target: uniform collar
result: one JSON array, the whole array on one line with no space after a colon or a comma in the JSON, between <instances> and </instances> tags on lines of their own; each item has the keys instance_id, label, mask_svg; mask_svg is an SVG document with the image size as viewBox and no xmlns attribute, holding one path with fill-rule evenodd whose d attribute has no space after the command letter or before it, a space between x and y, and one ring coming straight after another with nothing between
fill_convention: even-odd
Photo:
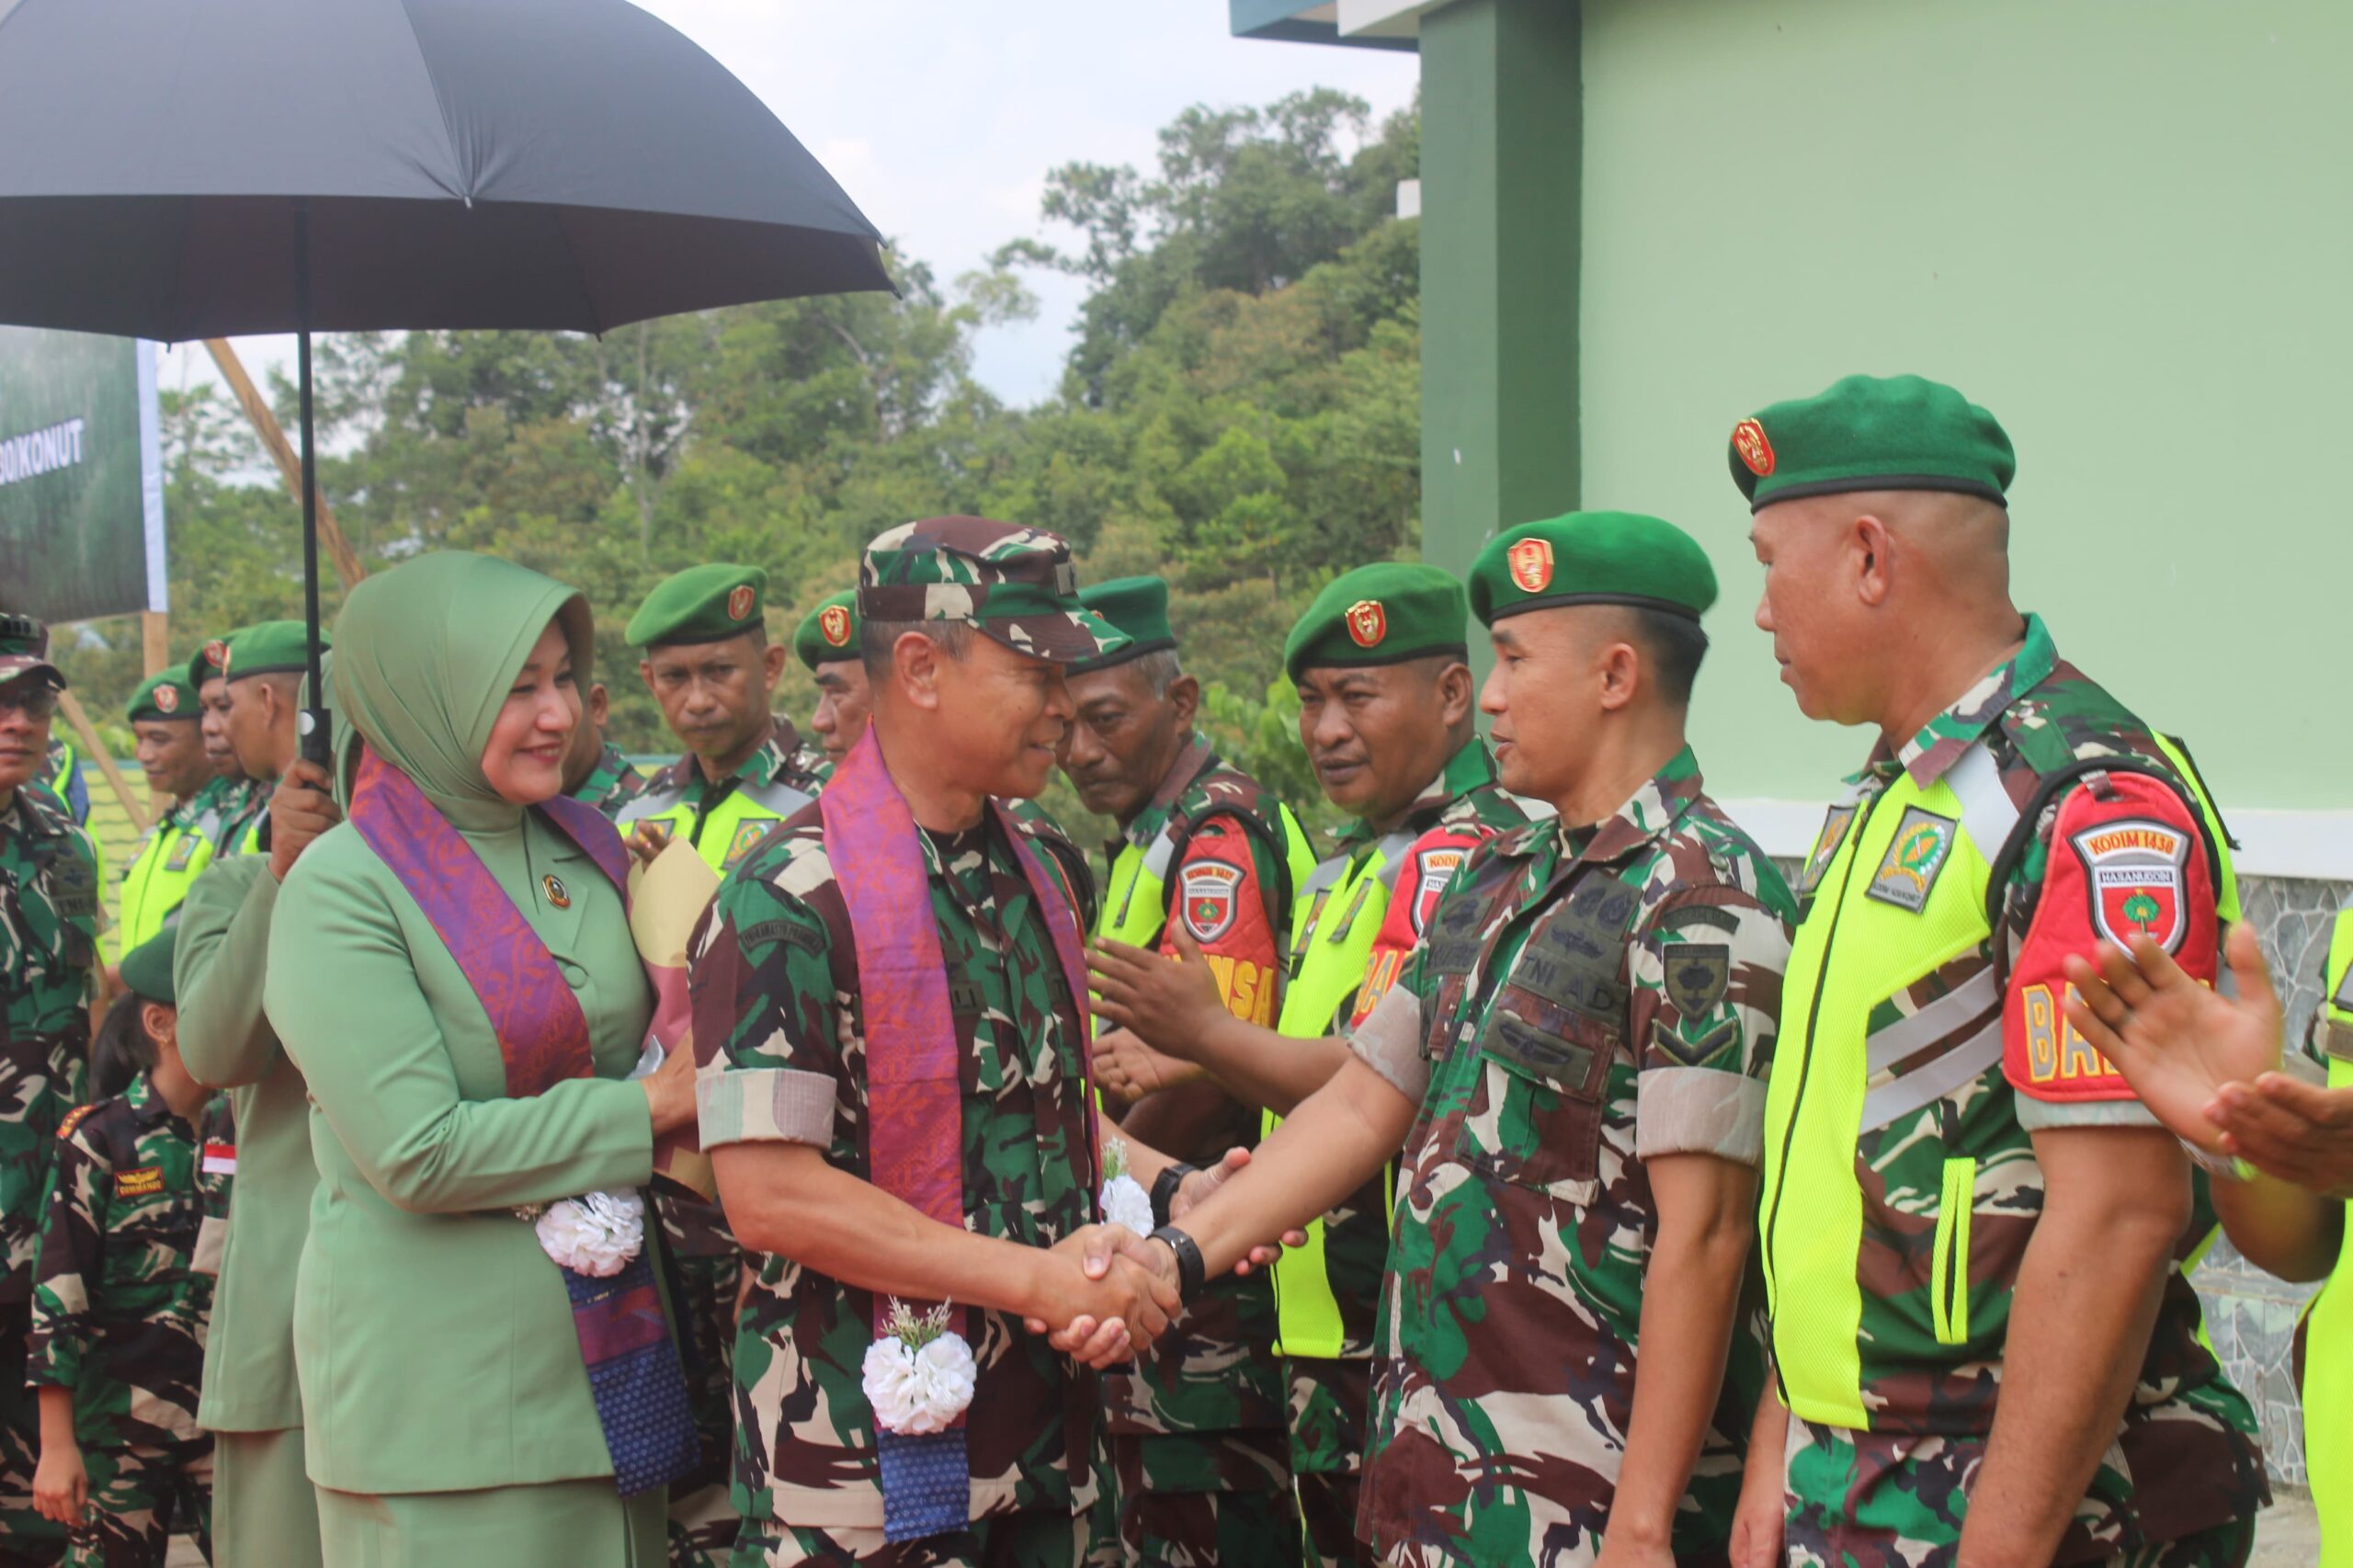
<instances>
[{"instance_id":1,"label":"uniform collar","mask_svg":"<svg viewBox=\"0 0 2353 1568\"><path fill-rule=\"evenodd\" d=\"M1419 833L1456 801L1480 788L1494 785L1498 780L1492 756L1483 739L1475 735L1451 756L1438 776L1415 797L1402 819L1398 832ZM1339 844L1347 849L1370 842L1381 836L1368 821L1359 818L1347 825L1339 834Z\"/></svg>"},{"instance_id":2,"label":"uniform collar","mask_svg":"<svg viewBox=\"0 0 2353 1568\"><path fill-rule=\"evenodd\" d=\"M0 812L0 822L13 817L20 832L28 838L46 839L63 835L71 823L71 816L47 790L46 785L38 779L16 787L9 809Z\"/></svg>"},{"instance_id":3,"label":"uniform collar","mask_svg":"<svg viewBox=\"0 0 2353 1568\"><path fill-rule=\"evenodd\" d=\"M1147 847L1180 799L1202 775L1217 766L1219 759L1206 738L1196 733L1181 750L1143 810L1121 831L1119 838L1109 847L1115 860L1122 844L1142 849Z\"/></svg>"},{"instance_id":4,"label":"uniform collar","mask_svg":"<svg viewBox=\"0 0 2353 1568\"><path fill-rule=\"evenodd\" d=\"M1921 789L1931 787L2008 709L2049 677L2058 663L2053 641L2038 615L2027 615L2023 643L2018 652L1984 675L1950 706L1935 716L1898 750L1891 751L1883 739L1875 748L1862 771L1849 777L1849 785L1861 786L1873 777L1891 778L1899 767Z\"/></svg>"},{"instance_id":5,"label":"uniform collar","mask_svg":"<svg viewBox=\"0 0 2353 1568\"><path fill-rule=\"evenodd\" d=\"M152 1127L170 1119L173 1114L168 1103L153 1085L152 1068L136 1075L125 1091L122 1097L135 1124L142 1128Z\"/></svg>"},{"instance_id":6,"label":"uniform collar","mask_svg":"<svg viewBox=\"0 0 2353 1568\"><path fill-rule=\"evenodd\" d=\"M1566 858L1588 864L1606 864L1624 859L1670 830L1686 816L1704 790L1704 781L1693 751L1687 744L1609 816L1589 826L1573 828L1555 818L1533 822L1509 834L1497 844L1497 854L1525 858L1557 839Z\"/></svg>"},{"instance_id":7,"label":"uniform collar","mask_svg":"<svg viewBox=\"0 0 2353 1568\"><path fill-rule=\"evenodd\" d=\"M773 782L800 750L801 743L796 727L788 720L774 718L771 736L722 783L732 781L749 787L763 788ZM681 790L705 782L697 756L688 752L667 769L663 778L668 787Z\"/></svg>"},{"instance_id":8,"label":"uniform collar","mask_svg":"<svg viewBox=\"0 0 2353 1568\"><path fill-rule=\"evenodd\" d=\"M574 794L575 798L586 799L601 793L619 782L629 767L626 756L608 741L603 744L598 759L591 773Z\"/></svg>"}]
</instances>

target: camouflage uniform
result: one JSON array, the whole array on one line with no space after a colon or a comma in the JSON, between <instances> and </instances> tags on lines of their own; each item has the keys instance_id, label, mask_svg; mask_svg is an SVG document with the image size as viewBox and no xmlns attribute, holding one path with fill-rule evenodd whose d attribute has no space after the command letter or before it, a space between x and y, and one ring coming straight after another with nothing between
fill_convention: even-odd
<instances>
[{"instance_id":1,"label":"camouflage uniform","mask_svg":"<svg viewBox=\"0 0 2353 1568\"><path fill-rule=\"evenodd\" d=\"M40 1238L28 1370L32 1383L73 1390L75 1430L90 1481L90 1520L73 1531L66 1562L75 1568L146 1568L162 1563L167 1534L192 1530L210 1556L210 1438L197 1426L196 1408L213 1280L191 1266L211 1178L202 1175L197 1136L142 1074L124 1094L74 1112L62 1128Z\"/></svg>"},{"instance_id":2,"label":"camouflage uniform","mask_svg":"<svg viewBox=\"0 0 2353 1568\"><path fill-rule=\"evenodd\" d=\"M2197 813L2165 791L2185 788L2211 819L2202 787L2179 754L2058 654L2040 619L2029 617L2021 650L1900 749L1880 748L1833 810L1797 888L1810 922L1883 903L1919 913L1963 865L1955 846L1974 846L1973 879L2000 873L1993 932L1876 1005L1860 1025L1873 1067L1860 1125L1843 1108L1834 1127L1810 1109L1840 1081L1842 1043L1816 1047L1813 1031L1858 1026L1820 1006L1837 948L1802 931L1769 1104L1761 1239L1784 1385L1792 1392L1788 1546L1792 1562L1873 1568L1937 1568L1951 1562L1994 1421L2017 1274L2043 1204L2034 1129L2154 1123L2107 1065L2052 1028L2053 998L2022 1002L2020 979L2047 974L2052 947L2084 952L2113 927L2095 897L2043 898L2044 882L2093 847L2061 831L2069 811L2119 796L2136 764L2173 781L2150 812L2174 839L2194 840ZM2184 1266L2212 1227L2209 1209L2192 1218L2169 1272L2139 1380L2117 1433L2059 1543L2054 1562L2229 1563L2268 1493L2250 1409L2200 1339L2200 1312ZM1811 1418L1798 1357L1820 1357L1825 1337L1844 1349L1864 1421ZM1950 788L1960 811L1949 819L1909 806L1877 871L1851 854L1888 793ZM1792 1183L1820 1177L1859 1192L1859 1242L1849 1244L1827 1206L1779 1200ZM2056 1098L2034 1062L2055 1042L2068 1078L2101 1089L2097 1097ZM1860 1321L1827 1335L1805 1316L1829 1299L1860 1300ZM1916 815L1944 847L1899 861ZM2194 909L2195 880L2173 882L2187 922L2213 916ZM2195 955L2212 973L2214 936L2210 924ZM1962 885L1982 926L1984 903L1973 881Z\"/></svg>"},{"instance_id":3,"label":"camouflage uniform","mask_svg":"<svg viewBox=\"0 0 2353 1568\"><path fill-rule=\"evenodd\" d=\"M573 795L609 817L617 816L623 807L644 793L649 782L617 747L608 743L604 744L595 769Z\"/></svg>"},{"instance_id":4,"label":"camouflage uniform","mask_svg":"<svg viewBox=\"0 0 2353 1568\"><path fill-rule=\"evenodd\" d=\"M1289 1357L1290 1461L1309 1546L1324 1568L1362 1560L1357 1534L1359 1468L1365 1451L1376 1318L1388 1254L1393 1171L1386 1169L1326 1215L1324 1261L1342 1324L1342 1352L1337 1359ZM1423 887L1421 868L1427 853L1449 854L1527 822L1525 813L1500 785L1483 742L1469 742L1414 802L1391 836L1412 844L1367 971L1366 989L1380 990L1420 936L1420 924L1434 905L1436 889ZM1310 943L1354 917L1353 910L1315 907L1288 961L1291 976L1299 974ZM1335 850L1353 868L1389 841L1370 824L1358 820L1341 832ZM1339 1008L1334 1028L1360 1013L1360 992Z\"/></svg>"},{"instance_id":5,"label":"camouflage uniform","mask_svg":"<svg viewBox=\"0 0 2353 1568\"><path fill-rule=\"evenodd\" d=\"M680 835L699 849L704 824L728 796L739 789L779 786L813 797L826 774L824 752L804 743L789 722L779 722L772 735L727 778L713 786L704 778L699 759L688 754L654 774L628 797L605 811L625 824L686 805L694 824ZM770 817L743 823L739 840L726 846L722 869L733 870L777 820Z\"/></svg>"},{"instance_id":6,"label":"camouflage uniform","mask_svg":"<svg viewBox=\"0 0 2353 1568\"><path fill-rule=\"evenodd\" d=\"M1105 1376L1108 1444L1117 1483L1104 1490L1117 1515L1118 1549L1128 1562L1176 1565L1293 1564L1301 1562L1301 1539L1290 1497L1285 1376L1273 1348L1278 1333L1271 1277L1261 1271L1213 1282L1140 1365ZM1121 850L1145 851L1172 824L1179 829L1150 937L1125 918L1118 926L1167 954L1176 952L1172 914L1179 917L1216 972L1228 1011L1263 1026L1272 1023L1282 935L1290 927L1291 886L1280 810L1256 783L1197 743L1111 848L1115 866ZM1188 1146L1161 1151L1201 1165L1259 1141L1259 1113L1228 1098Z\"/></svg>"},{"instance_id":7,"label":"camouflage uniform","mask_svg":"<svg viewBox=\"0 0 2353 1568\"><path fill-rule=\"evenodd\" d=\"M749 1138L812 1143L837 1168L866 1177L864 1036L855 1003L855 960L836 943L847 919L814 806L788 820L723 884L694 942L691 970L706 1148ZM1092 1216L1088 1153L1040 1127L1085 1130L1085 1035L1012 851L992 822L961 835L924 837L936 920L954 993L965 1063L962 1181L973 1229L1028 1244L1052 1244ZM873 1338L872 1298L776 1256L761 1256L734 1342L735 1504L745 1523L734 1561L742 1566L809 1561L926 1561L903 1553L874 1558L848 1543L869 1535L879 1551L882 1517L874 1423L861 1383L861 1362ZM1023 1518L1050 1535L1091 1504L1098 1381L1001 1313L983 1312L974 1324L979 1379L968 1430L976 1536ZM950 1552L954 1538L935 1538L925 1549ZM775 1108L813 1108L789 1119Z\"/></svg>"},{"instance_id":8,"label":"camouflage uniform","mask_svg":"<svg viewBox=\"0 0 2353 1568\"><path fill-rule=\"evenodd\" d=\"M1643 1161L1695 1153L1753 1165L1760 1156L1765 1072L1771 1057L1792 903L1779 875L1709 796L1688 747L1607 822L1574 832L1540 821L1490 840L1457 870L1406 972L1352 1034L1350 1049L1422 1108L1405 1142L1389 1269L1384 1280L1359 1533L1386 1562L1590 1563L1599 1552L1631 1423L1646 1259L1658 1225ZM1761 1340L1743 1331L1674 1529L1679 1562L1722 1562L1741 1483L1746 1426L1764 1378Z\"/></svg>"},{"instance_id":9,"label":"camouflage uniform","mask_svg":"<svg viewBox=\"0 0 2353 1568\"><path fill-rule=\"evenodd\" d=\"M0 1278L0 1546L36 1554L63 1539L61 1529L34 1512L30 1490L38 1447L38 1414L20 1372L29 1322L32 1268L42 1191L60 1119L82 1096L88 1047L87 997L97 957L100 913L97 853L92 841L46 790L28 787L0 812L0 1247L5 1247L6 1271Z\"/></svg>"}]
</instances>

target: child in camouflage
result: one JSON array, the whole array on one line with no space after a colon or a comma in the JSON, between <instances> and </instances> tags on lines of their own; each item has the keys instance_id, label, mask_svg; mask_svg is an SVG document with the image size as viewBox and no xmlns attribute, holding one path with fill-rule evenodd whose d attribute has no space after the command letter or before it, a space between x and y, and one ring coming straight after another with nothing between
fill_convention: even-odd
<instances>
[{"instance_id":1,"label":"child in camouflage","mask_svg":"<svg viewBox=\"0 0 2353 1568\"><path fill-rule=\"evenodd\" d=\"M194 1267L206 1185L195 1128L210 1094L189 1075L178 1053L170 959L174 927L124 957L125 990L109 1010L93 1045L94 1101L64 1118L41 1210L28 1373L40 1397L41 1448L33 1493L40 1512L69 1528L68 1568L161 1568L170 1532L193 1533L210 1559L211 1441L195 1424L212 1280Z\"/></svg>"}]
</instances>

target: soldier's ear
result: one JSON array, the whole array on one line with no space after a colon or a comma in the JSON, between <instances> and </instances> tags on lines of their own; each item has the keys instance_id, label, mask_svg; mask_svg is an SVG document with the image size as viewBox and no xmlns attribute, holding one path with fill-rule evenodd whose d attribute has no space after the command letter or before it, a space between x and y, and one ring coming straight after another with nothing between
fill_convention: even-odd
<instances>
[{"instance_id":1,"label":"soldier's ear","mask_svg":"<svg viewBox=\"0 0 2353 1568\"><path fill-rule=\"evenodd\" d=\"M779 684L785 666L788 648L782 642L769 641L763 644L761 653L765 688L772 692Z\"/></svg>"},{"instance_id":2,"label":"soldier's ear","mask_svg":"<svg viewBox=\"0 0 2353 1568\"><path fill-rule=\"evenodd\" d=\"M1166 696L1180 729L1190 730L1198 712L1200 694L1199 681L1191 674L1183 674L1176 677L1169 685Z\"/></svg>"},{"instance_id":3,"label":"soldier's ear","mask_svg":"<svg viewBox=\"0 0 2353 1568\"><path fill-rule=\"evenodd\" d=\"M924 632L911 631L901 634L892 644L892 674L902 696L918 708L929 710L939 708L938 678L942 650Z\"/></svg>"}]
</instances>

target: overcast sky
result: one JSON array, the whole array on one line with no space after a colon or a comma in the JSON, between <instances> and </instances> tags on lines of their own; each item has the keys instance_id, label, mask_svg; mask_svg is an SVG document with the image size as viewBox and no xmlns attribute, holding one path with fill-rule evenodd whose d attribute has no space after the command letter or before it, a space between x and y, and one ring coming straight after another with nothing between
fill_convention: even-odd
<instances>
[{"instance_id":1,"label":"overcast sky","mask_svg":"<svg viewBox=\"0 0 2353 1568\"><path fill-rule=\"evenodd\" d=\"M1303 86L1333 85L1368 99L1378 117L1409 103L1417 82L1417 61L1410 53L1233 39L1222 0L639 0L700 44L742 78L822 161L902 255L927 261L944 281L977 265L1005 240L1038 232L1038 204L1047 171L1070 160L1150 166L1158 128L1188 104L1257 105ZM1044 307L1036 322L989 330L977 346L979 378L1010 402L1033 403L1054 387L1081 290L1074 280L1030 273ZM212 378L210 358L199 344L165 352L163 383ZM292 365L291 339L257 338L237 345L257 377L268 364Z\"/></svg>"}]
</instances>

